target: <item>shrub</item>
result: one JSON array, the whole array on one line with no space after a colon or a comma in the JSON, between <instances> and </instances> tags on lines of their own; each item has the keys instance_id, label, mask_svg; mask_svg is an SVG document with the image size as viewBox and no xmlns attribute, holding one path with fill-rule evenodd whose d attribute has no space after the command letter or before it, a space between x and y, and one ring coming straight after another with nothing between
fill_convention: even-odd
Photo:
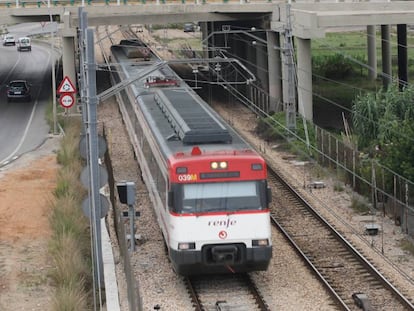
<instances>
[{"instance_id":1,"label":"shrub","mask_svg":"<svg viewBox=\"0 0 414 311\"><path fill-rule=\"evenodd\" d=\"M74 162L72 165L64 167L58 172L56 188L55 187L54 194L57 199L64 196L74 196L79 198L83 198L86 194L86 191L80 181L80 174L81 166L80 162Z\"/></svg>"},{"instance_id":2,"label":"shrub","mask_svg":"<svg viewBox=\"0 0 414 311\"><path fill-rule=\"evenodd\" d=\"M342 79L350 77L354 73L353 62L340 53L335 54L331 55L318 56L314 57L313 64L314 72L319 75L332 79L338 79L338 78Z\"/></svg>"},{"instance_id":3,"label":"shrub","mask_svg":"<svg viewBox=\"0 0 414 311\"><path fill-rule=\"evenodd\" d=\"M52 302L52 311L81 311L88 310L87 305L87 297L81 289L80 290L78 286L74 286L65 286L57 288L55 295Z\"/></svg>"},{"instance_id":4,"label":"shrub","mask_svg":"<svg viewBox=\"0 0 414 311\"><path fill-rule=\"evenodd\" d=\"M58 163L62 165L58 173L57 185L54 191L54 199L49 220L52 231L52 238L49 244L49 252L54 263L54 268L50 271L50 275L54 282L56 289L52 305L52 310L67 311L87 310L92 281L91 257L89 223L87 218L83 214L81 207L81 201L86 193L79 179L82 165L79 153L80 120L68 119L64 123L65 135L62 139L61 147L57 154Z\"/></svg>"},{"instance_id":5,"label":"shrub","mask_svg":"<svg viewBox=\"0 0 414 311\"><path fill-rule=\"evenodd\" d=\"M355 211L362 214L367 214L370 212L370 208L369 203L368 203L366 198L357 194L353 194L351 200L351 208Z\"/></svg>"}]
</instances>

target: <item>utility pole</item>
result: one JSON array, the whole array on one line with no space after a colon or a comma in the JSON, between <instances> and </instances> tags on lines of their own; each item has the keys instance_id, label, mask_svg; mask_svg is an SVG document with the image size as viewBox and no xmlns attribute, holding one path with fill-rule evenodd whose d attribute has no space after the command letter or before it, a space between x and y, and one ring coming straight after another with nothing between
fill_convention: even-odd
<instances>
[{"instance_id":1,"label":"utility pole","mask_svg":"<svg viewBox=\"0 0 414 311\"><path fill-rule=\"evenodd\" d=\"M292 30L290 8L290 4L286 4L286 11L287 21L284 34L285 48L284 46L285 63L287 67L288 71L288 97L284 104L284 108L286 113L286 125L289 131L296 131L296 98L295 94L296 92L295 88L296 82L295 76L294 59L293 47Z\"/></svg>"},{"instance_id":2,"label":"utility pole","mask_svg":"<svg viewBox=\"0 0 414 311\"><path fill-rule=\"evenodd\" d=\"M87 86L85 85L86 81L86 74L84 66L85 60L85 44L86 30L88 26L87 13L83 11L84 7L78 7L79 25L79 31L78 35L79 41L79 46L80 54L79 52L80 66L80 70L78 79L80 88L81 105L82 117L82 135L86 135L87 114L87 107L86 100L87 96L86 94L87 90Z\"/></svg>"},{"instance_id":3,"label":"utility pole","mask_svg":"<svg viewBox=\"0 0 414 311\"><path fill-rule=\"evenodd\" d=\"M99 305L99 310L102 310L103 299L102 296L104 285L104 276L101 239L101 219L104 215L99 187L101 179L99 167L99 157L103 150L98 144L97 117L97 110L98 98L96 92L96 70L94 40L94 30L91 28L87 28L87 15L79 8L80 24L80 71L79 75L81 90L80 90L82 105L82 118L83 124L80 147L85 153L84 157L87 163L86 168L88 177L86 182L88 190L88 196L82 204L84 210L87 210L87 216L89 217L91 229L91 245L93 260L93 279L94 303L94 311Z\"/></svg>"}]
</instances>

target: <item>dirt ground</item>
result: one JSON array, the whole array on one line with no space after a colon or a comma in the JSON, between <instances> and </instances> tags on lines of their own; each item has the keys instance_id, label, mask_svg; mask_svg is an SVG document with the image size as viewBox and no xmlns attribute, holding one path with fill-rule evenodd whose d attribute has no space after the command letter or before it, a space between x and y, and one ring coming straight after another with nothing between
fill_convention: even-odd
<instances>
[{"instance_id":1,"label":"dirt ground","mask_svg":"<svg viewBox=\"0 0 414 311\"><path fill-rule=\"evenodd\" d=\"M56 152L59 147L59 137L50 137L37 149L4 166L0 166L0 311L51 311L53 289L48 273L53 265L47 251L49 239L51 233L48 220L50 202L53 197L52 193L55 186L58 167L56 160ZM182 35L183 31L176 31Z\"/></svg>"},{"instance_id":2,"label":"dirt ground","mask_svg":"<svg viewBox=\"0 0 414 311\"><path fill-rule=\"evenodd\" d=\"M50 203L53 197L52 193L55 186L58 166L56 162L56 151L59 146L59 137L51 137L41 146L37 149L0 168L0 311L18 311L23 310L38 311L46 311L51 310L52 290L48 276L48 272L52 265L47 250L49 238L51 233L48 221Z\"/></svg>"}]
</instances>

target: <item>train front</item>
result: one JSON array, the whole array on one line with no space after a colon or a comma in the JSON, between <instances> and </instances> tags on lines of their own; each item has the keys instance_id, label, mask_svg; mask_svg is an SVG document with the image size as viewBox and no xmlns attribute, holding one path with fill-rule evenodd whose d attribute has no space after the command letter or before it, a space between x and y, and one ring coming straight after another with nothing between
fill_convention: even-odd
<instances>
[{"instance_id":1,"label":"train front","mask_svg":"<svg viewBox=\"0 0 414 311\"><path fill-rule=\"evenodd\" d=\"M267 174L265 161L252 150L235 150L224 152L204 151L196 146L187 154L177 154L171 162L170 171L170 188L168 201L169 209L169 231L168 241L170 257L176 272L183 275L187 275L211 273L235 273L262 270L266 270L272 257L271 232L268 204L272 198L266 180Z\"/></svg>"}]
</instances>

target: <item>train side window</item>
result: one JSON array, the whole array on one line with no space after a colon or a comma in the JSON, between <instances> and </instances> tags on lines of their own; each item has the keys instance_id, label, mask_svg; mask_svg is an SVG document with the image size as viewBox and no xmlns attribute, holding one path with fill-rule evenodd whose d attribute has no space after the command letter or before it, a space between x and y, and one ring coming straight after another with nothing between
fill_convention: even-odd
<instances>
[{"instance_id":1,"label":"train side window","mask_svg":"<svg viewBox=\"0 0 414 311\"><path fill-rule=\"evenodd\" d=\"M168 208L171 208L169 209L174 210L173 206L174 204L174 192L172 191L168 191L168 198L167 196Z\"/></svg>"},{"instance_id":2,"label":"train side window","mask_svg":"<svg viewBox=\"0 0 414 311\"><path fill-rule=\"evenodd\" d=\"M267 204L270 204L272 201L272 193L270 187L267 187L267 194L266 192L267 196Z\"/></svg>"}]
</instances>

